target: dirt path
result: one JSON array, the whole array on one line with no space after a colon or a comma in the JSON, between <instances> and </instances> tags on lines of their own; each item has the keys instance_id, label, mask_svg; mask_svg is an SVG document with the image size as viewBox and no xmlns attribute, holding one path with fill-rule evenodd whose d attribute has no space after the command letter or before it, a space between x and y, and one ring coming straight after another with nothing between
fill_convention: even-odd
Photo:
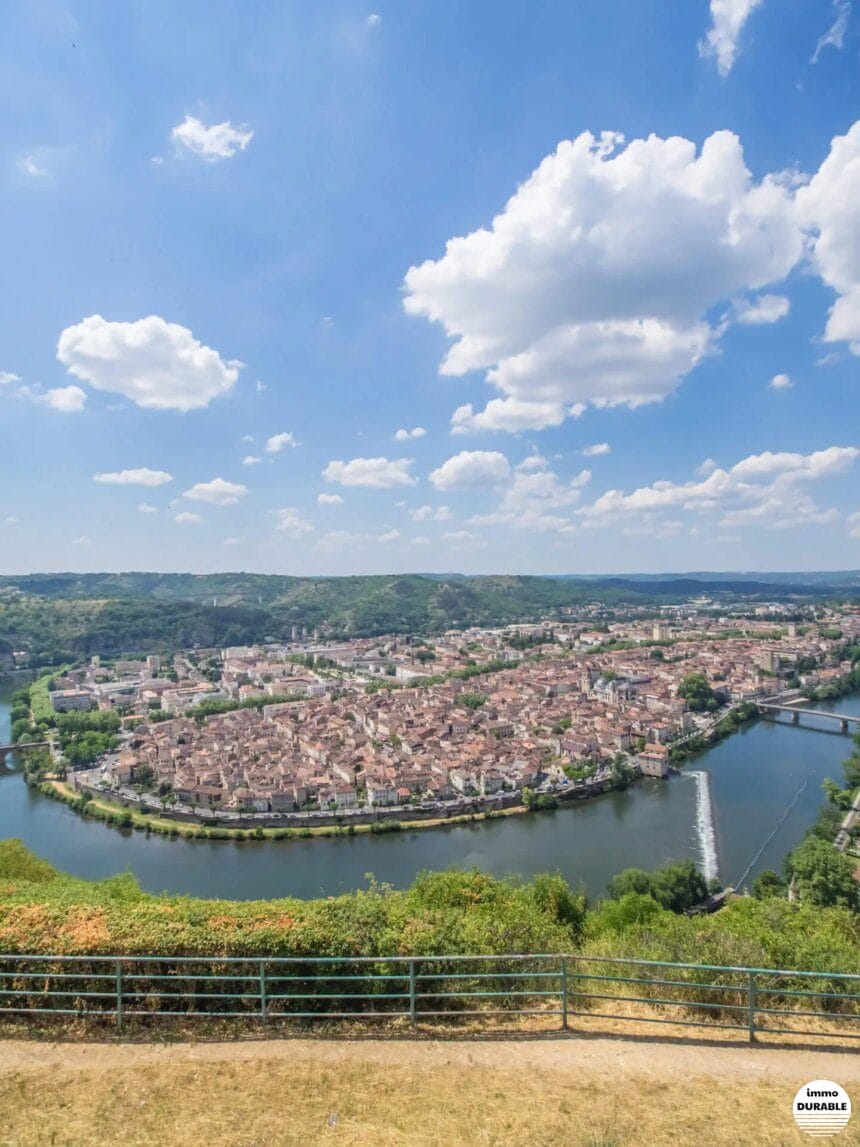
<instances>
[{"instance_id":1,"label":"dirt path","mask_svg":"<svg viewBox=\"0 0 860 1147\"><path fill-rule=\"evenodd\" d=\"M794 1126L791 1101L801 1085L819 1077L841 1083L860 1107L860 1055L849 1052L655 1038L578 1037L454 1039L297 1039L171 1044L0 1041L0 1147L103 1147L117 1143L130 1147L303 1147L320 1143L349 1147L569 1147L786 1147L809 1142ZM857 1117L839 1136L839 1145L860 1144L860 1122Z\"/></svg>"},{"instance_id":2,"label":"dirt path","mask_svg":"<svg viewBox=\"0 0 860 1147\"><path fill-rule=\"evenodd\" d=\"M754 1046L591 1037L545 1038L533 1039L444 1040L374 1039L331 1040L305 1039L184 1043L49 1043L9 1040L0 1042L0 1073L61 1068L66 1072L127 1070L141 1066L193 1065L304 1061L313 1061L334 1067L351 1063L374 1064L384 1067L413 1066L430 1068L461 1065L510 1072L543 1070L604 1072L620 1071L663 1078L675 1074L798 1081L797 1086L811 1078L834 1078L846 1085L860 1083L860 1053L848 1051L811 1050L807 1048Z\"/></svg>"}]
</instances>

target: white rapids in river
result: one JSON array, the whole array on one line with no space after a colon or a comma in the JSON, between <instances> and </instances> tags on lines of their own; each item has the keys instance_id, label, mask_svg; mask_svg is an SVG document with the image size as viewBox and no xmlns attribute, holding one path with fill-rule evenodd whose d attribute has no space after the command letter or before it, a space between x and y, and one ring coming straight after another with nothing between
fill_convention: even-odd
<instances>
[{"instance_id":1,"label":"white rapids in river","mask_svg":"<svg viewBox=\"0 0 860 1147\"><path fill-rule=\"evenodd\" d=\"M701 868L706 880L710 881L718 876L718 862L715 826L708 773L701 770L691 770L684 773L696 781L696 799L695 826L699 843Z\"/></svg>"}]
</instances>

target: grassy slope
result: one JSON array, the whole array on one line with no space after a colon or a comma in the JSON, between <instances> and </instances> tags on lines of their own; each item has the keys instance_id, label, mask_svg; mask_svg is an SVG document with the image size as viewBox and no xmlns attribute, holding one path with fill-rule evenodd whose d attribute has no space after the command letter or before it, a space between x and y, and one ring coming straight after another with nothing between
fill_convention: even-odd
<instances>
[{"instance_id":1,"label":"grassy slope","mask_svg":"<svg viewBox=\"0 0 860 1147\"><path fill-rule=\"evenodd\" d=\"M571 894L560 877L547 877L524 883L501 881L478 872L425 874L403 892L378 887L329 899L235 902L143 893L130 874L90 883L58 872L15 841L0 842L0 950L77 952L322 955L543 952L582 950L592 955L620 955L698 963L821 970L860 973L860 915L843 909L817 909L778 901L738 900L713 917L685 918L656 908L643 923L623 923L614 906L584 913L581 897Z\"/></svg>"}]
</instances>

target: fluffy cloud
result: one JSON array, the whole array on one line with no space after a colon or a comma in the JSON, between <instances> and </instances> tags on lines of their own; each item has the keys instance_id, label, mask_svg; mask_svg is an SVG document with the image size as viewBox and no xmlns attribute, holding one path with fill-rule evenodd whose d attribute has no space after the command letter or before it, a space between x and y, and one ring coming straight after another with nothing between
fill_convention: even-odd
<instances>
[{"instance_id":1,"label":"fluffy cloud","mask_svg":"<svg viewBox=\"0 0 860 1147\"><path fill-rule=\"evenodd\" d=\"M471 404L464 404L455 410L451 419L451 434L461 434L485 431L504 431L514 433L525 430L538 430L559 425L569 416L579 417L585 410L583 403L567 410L562 402L532 402L510 397L503 399L491 399L483 411L475 412Z\"/></svg>"},{"instance_id":2,"label":"fluffy cloud","mask_svg":"<svg viewBox=\"0 0 860 1147\"><path fill-rule=\"evenodd\" d=\"M287 448L295 448L298 444L294 435L290 432L283 432L268 438L265 445L266 452L271 453L278 453Z\"/></svg>"},{"instance_id":3,"label":"fluffy cloud","mask_svg":"<svg viewBox=\"0 0 860 1147\"><path fill-rule=\"evenodd\" d=\"M429 475L429 480L437 490L473 489L488 486L497 485L505 480L510 474L510 464L503 454L493 451L463 451L450 458Z\"/></svg>"},{"instance_id":4,"label":"fluffy cloud","mask_svg":"<svg viewBox=\"0 0 860 1147\"><path fill-rule=\"evenodd\" d=\"M547 458L537 452L533 452L515 466L517 470L524 471L539 469L545 469L548 464Z\"/></svg>"},{"instance_id":5,"label":"fluffy cloud","mask_svg":"<svg viewBox=\"0 0 860 1147\"><path fill-rule=\"evenodd\" d=\"M76 385L70 385L65 387L50 389L43 394L37 396L38 400L57 412L66 413L81 413L84 409L87 397L86 392Z\"/></svg>"},{"instance_id":6,"label":"fluffy cloud","mask_svg":"<svg viewBox=\"0 0 860 1147\"><path fill-rule=\"evenodd\" d=\"M157 507L147 502L143 502L138 504L137 508L139 512L149 515L158 513Z\"/></svg>"},{"instance_id":7,"label":"fluffy cloud","mask_svg":"<svg viewBox=\"0 0 860 1147\"><path fill-rule=\"evenodd\" d=\"M825 283L837 293L838 297L830 312L824 336L827 342L848 341L855 355L860 355L860 193L860 121L856 121L846 134L833 139L829 154L812 180L797 192L797 206L803 221L816 232L813 242L813 257L815 266Z\"/></svg>"},{"instance_id":8,"label":"fluffy cloud","mask_svg":"<svg viewBox=\"0 0 860 1147\"><path fill-rule=\"evenodd\" d=\"M851 5L850 0L833 0L834 18L832 25L819 39L810 61L813 65L817 63L823 50L828 47L832 47L838 50L842 49L850 21L851 11Z\"/></svg>"},{"instance_id":9,"label":"fluffy cloud","mask_svg":"<svg viewBox=\"0 0 860 1147\"><path fill-rule=\"evenodd\" d=\"M736 321L745 325L758 325L774 323L787 315L790 310L790 302L788 298L782 295L774 294L763 294L755 298L738 300L733 306L733 315Z\"/></svg>"},{"instance_id":10,"label":"fluffy cloud","mask_svg":"<svg viewBox=\"0 0 860 1147\"><path fill-rule=\"evenodd\" d=\"M310 522L302 518L298 510L293 507L287 507L276 511L277 523L276 529L287 532L290 536L299 537L313 531L314 527Z\"/></svg>"},{"instance_id":11,"label":"fluffy cloud","mask_svg":"<svg viewBox=\"0 0 860 1147\"><path fill-rule=\"evenodd\" d=\"M400 441L405 441L422 438L426 435L426 431L422 426L417 426L411 429L398 429L395 434L395 440Z\"/></svg>"},{"instance_id":12,"label":"fluffy cloud","mask_svg":"<svg viewBox=\"0 0 860 1147\"><path fill-rule=\"evenodd\" d=\"M598 443L585 447L582 451L583 456L588 457L607 455L611 453L611 448L609 444L605 443Z\"/></svg>"},{"instance_id":13,"label":"fluffy cloud","mask_svg":"<svg viewBox=\"0 0 860 1147\"><path fill-rule=\"evenodd\" d=\"M118 485L132 485L150 487L156 487L167 484L173 480L173 476L168 471L154 470L145 467L133 469L128 469L117 472L105 472L94 475L94 481L105 484Z\"/></svg>"},{"instance_id":14,"label":"fluffy cloud","mask_svg":"<svg viewBox=\"0 0 860 1147\"><path fill-rule=\"evenodd\" d=\"M849 536L853 538L860 538L860 512L856 512L849 515L846 519L849 527Z\"/></svg>"},{"instance_id":15,"label":"fluffy cloud","mask_svg":"<svg viewBox=\"0 0 860 1147\"><path fill-rule=\"evenodd\" d=\"M757 524L769 529L779 529L810 522L829 522L838 517L834 509L821 510L801 487L806 483L839 476L852 467L860 455L860 448L834 446L806 455L790 452L765 452L742 459L728 470L716 467L700 481L681 483L660 481L627 494L612 489L580 511L586 526L605 525L625 519L660 514L667 510L682 510L699 514L720 514L719 524L726 527Z\"/></svg>"},{"instance_id":16,"label":"fluffy cloud","mask_svg":"<svg viewBox=\"0 0 860 1147\"><path fill-rule=\"evenodd\" d=\"M174 518L174 521L180 524L196 524L200 523L204 520L201 515L193 512L183 511L176 514Z\"/></svg>"},{"instance_id":17,"label":"fluffy cloud","mask_svg":"<svg viewBox=\"0 0 860 1147\"><path fill-rule=\"evenodd\" d=\"M242 465L247 466L251 466L259 464L262 460L261 456L251 455L246 455L242 460Z\"/></svg>"},{"instance_id":18,"label":"fluffy cloud","mask_svg":"<svg viewBox=\"0 0 860 1147\"><path fill-rule=\"evenodd\" d=\"M216 351L200 343L188 329L155 315L133 322L111 322L96 314L63 331L58 342L57 358L75 376L98 390L121 394L143 408L186 411L206 407L213 399L230 391L237 381L241 364L237 361L224 361Z\"/></svg>"},{"instance_id":19,"label":"fluffy cloud","mask_svg":"<svg viewBox=\"0 0 860 1147\"><path fill-rule=\"evenodd\" d=\"M230 482L219 477L205 483L198 483L183 492L182 496L190 500L222 506L235 504L248 493L248 488L241 484Z\"/></svg>"},{"instance_id":20,"label":"fluffy cloud","mask_svg":"<svg viewBox=\"0 0 860 1147\"><path fill-rule=\"evenodd\" d=\"M322 473L326 480L350 487L390 488L415 484L417 480L408 473L413 460L407 459L390 460L384 456L373 458L357 458L349 461L335 460L330 462Z\"/></svg>"},{"instance_id":21,"label":"fluffy cloud","mask_svg":"<svg viewBox=\"0 0 860 1147\"><path fill-rule=\"evenodd\" d=\"M584 470L571 481L563 483L553 471L515 472L511 484L507 486L497 509L489 513L476 515L469 522L475 525L504 525L537 532L569 533L576 529L568 510L581 498L581 490L591 477L590 471Z\"/></svg>"},{"instance_id":22,"label":"fluffy cloud","mask_svg":"<svg viewBox=\"0 0 860 1147\"><path fill-rule=\"evenodd\" d=\"M560 144L511 198L490 226L449 241L443 258L410 268L405 278L405 310L442 324L453 343L440 368L446 376L481 370L502 395L477 414L470 405L459 407L452 420L452 431L541 429L583 412L585 404L635 406L664 399L715 344L721 332L704 318L715 305L784 278L803 255L803 235L794 210L793 190L784 179L768 176L756 183L745 166L741 143L735 135L724 130L708 137L701 148L682 138L635 140L625 147L619 134L583 135Z\"/></svg>"},{"instance_id":23,"label":"fluffy cloud","mask_svg":"<svg viewBox=\"0 0 860 1147\"><path fill-rule=\"evenodd\" d=\"M319 505L330 506L337 506L342 505L344 501L343 497L337 494L320 493L317 497L317 502Z\"/></svg>"},{"instance_id":24,"label":"fluffy cloud","mask_svg":"<svg viewBox=\"0 0 860 1147\"><path fill-rule=\"evenodd\" d=\"M710 0L711 25L704 40L699 43L699 51L702 56L711 56L715 58L720 75L725 76L730 72L736 58L738 43L742 29L751 14L764 0Z\"/></svg>"},{"instance_id":25,"label":"fluffy cloud","mask_svg":"<svg viewBox=\"0 0 860 1147\"><path fill-rule=\"evenodd\" d=\"M20 376L12 372L4 371L0 371L0 386L21 381Z\"/></svg>"},{"instance_id":26,"label":"fluffy cloud","mask_svg":"<svg viewBox=\"0 0 860 1147\"><path fill-rule=\"evenodd\" d=\"M176 145L210 162L233 157L237 152L245 150L253 137L253 131L245 127L235 127L228 121L208 126L195 117L186 115L184 121L172 129L171 138Z\"/></svg>"},{"instance_id":27,"label":"fluffy cloud","mask_svg":"<svg viewBox=\"0 0 860 1147\"><path fill-rule=\"evenodd\" d=\"M793 481L826 478L846 472L860 456L860 449L853 447L831 447L805 455L793 452L766 452L750 456L733 466L730 472L734 477L748 479L764 476L778 475Z\"/></svg>"},{"instance_id":28,"label":"fluffy cloud","mask_svg":"<svg viewBox=\"0 0 860 1147\"><path fill-rule=\"evenodd\" d=\"M440 506L435 509L429 504L426 504L409 511L409 515L412 520L416 522L420 522L428 520L445 521L451 519L451 513L449 507L445 505Z\"/></svg>"},{"instance_id":29,"label":"fluffy cloud","mask_svg":"<svg viewBox=\"0 0 860 1147\"><path fill-rule=\"evenodd\" d=\"M789 376L784 373L780 373L773 376L768 385L772 389L779 390L791 388L793 384Z\"/></svg>"}]
</instances>

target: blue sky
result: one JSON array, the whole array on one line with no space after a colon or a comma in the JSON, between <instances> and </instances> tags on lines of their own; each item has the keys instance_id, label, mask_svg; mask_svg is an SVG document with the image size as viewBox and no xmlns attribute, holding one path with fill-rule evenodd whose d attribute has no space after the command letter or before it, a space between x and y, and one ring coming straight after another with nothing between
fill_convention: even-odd
<instances>
[{"instance_id":1,"label":"blue sky","mask_svg":"<svg viewBox=\"0 0 860 1147\"><path fill-rule=\"evenodd\" d=\"M75 569L251 570L303 574L430 570L556 572L860 567L860 17L845 0L582 0L572 4L433 0L392 3L70 3L12 0L0 16L0 179L5 273L0 284L0 568L4 572Z\"/></svg>"}]
</instances>

